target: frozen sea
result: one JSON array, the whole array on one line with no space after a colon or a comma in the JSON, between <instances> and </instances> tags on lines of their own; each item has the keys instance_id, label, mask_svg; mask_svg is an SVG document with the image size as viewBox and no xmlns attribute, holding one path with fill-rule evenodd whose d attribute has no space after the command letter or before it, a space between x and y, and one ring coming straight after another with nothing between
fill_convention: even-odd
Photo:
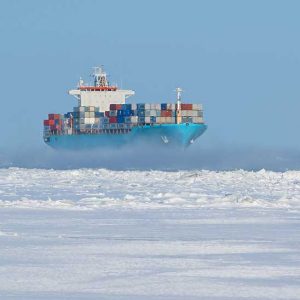
<instances>
[{"instance_id":1,"label":"frozen sea","mask_svg":"<svg viewBox=\"0 0 300 300\"><path fill-rule=\"evenodd\" d=\"M224 172L204 171L180 171L174 172L152 171L113 171L104 169L53 170L9 168L0 170L0 299L212 299L300 299L300 171L278 172L265 171L251 172L241 170Z\"/></svg>"}]
</instances>

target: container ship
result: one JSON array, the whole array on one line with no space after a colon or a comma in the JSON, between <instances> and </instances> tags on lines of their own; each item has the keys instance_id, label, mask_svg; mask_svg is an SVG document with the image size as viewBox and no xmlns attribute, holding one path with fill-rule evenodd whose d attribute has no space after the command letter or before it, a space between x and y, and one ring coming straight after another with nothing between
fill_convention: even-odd
<instances>
[{"instance_id":1,"label":"container ship","mask_svg":"<svg viewBox=\"0 0 300 300\"><path fill-rule=\"evenodd\" d=\"M207 127L203 119L203 112L202 105L183 102L181 98L182 89L176 88L177 97L175 103L128 103L127 99L136 93L132 90L124 90L112 85L108 81L107 76L102 67L96 67L92 76L94 81L88 85L80 78L77 88L69 91L69 94L73 96L77 99L77 104L72 111L65 114L56 114L52 113L48 115L48 119L44 121L44 126L43 137L46 144L57 149L75 150L96 148L103 147L118 147L140 143L151 145L156 145L160 144L178 147L186 147L194 143L196 139L202 135Z\"/></svg>"}]
</instances>

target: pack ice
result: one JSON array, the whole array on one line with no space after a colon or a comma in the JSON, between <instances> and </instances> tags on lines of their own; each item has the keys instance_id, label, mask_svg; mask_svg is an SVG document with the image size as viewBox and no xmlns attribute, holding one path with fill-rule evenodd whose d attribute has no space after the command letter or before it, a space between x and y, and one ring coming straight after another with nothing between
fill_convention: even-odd
<instances>
[{"instance_id":1,"label":"pack ice","mask_svg":"<svg viewBox=\"0 0 300 300\"><path fill-rule=\"evenodd\" d=\"M102 169L53 170L8 168L0 171L0 299L244 299L300 299L300 172L290 171L281 173L267 171L249 172L241 170L224 172L204 171L180 171L174 172L152 171L114 171Z\"/></svg>"}]
</instances>

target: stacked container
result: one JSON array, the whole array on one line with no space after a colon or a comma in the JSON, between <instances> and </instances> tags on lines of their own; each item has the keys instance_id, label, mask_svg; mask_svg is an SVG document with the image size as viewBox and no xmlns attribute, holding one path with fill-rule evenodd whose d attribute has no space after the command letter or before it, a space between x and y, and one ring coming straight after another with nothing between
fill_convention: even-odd
<instances>
[{"instance_id":1,"label":"stacked container","mask_svg":"<svg viewBox=\"0 0 300 300\"><path fill-rule=\"evenodd\" d=\"M102 130L121 130L121 132L126 132L136 126L184 123L203 123L203 117L202 106L199 104L181 104L179 110L177 104L169 103L154 104L144 103L139 103L137 104L110 104L110 111L99 112L99 107L89 106L84 106L74 107L73 112L69 112L64 115L54 114L49 114L48 119L44 121L44 129L46 133L51 134L68 134L92 132L99 132Z\"/></svg>"}]
</instances>

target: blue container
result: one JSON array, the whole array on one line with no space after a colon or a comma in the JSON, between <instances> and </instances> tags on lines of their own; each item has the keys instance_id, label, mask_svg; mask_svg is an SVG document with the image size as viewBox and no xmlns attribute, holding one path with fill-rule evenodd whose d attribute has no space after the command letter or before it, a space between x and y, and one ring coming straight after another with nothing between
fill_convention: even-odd
<instances>
[{"instance_id":1,"label":"blue container","mask_svg":"<svg viewBox=\"0 0 300 300\"><path fill-rule=\"evenodd\" d=\"M104 124L108 124L109 122L109 118L108 117L104 117L103 116L102 121Z\"/></svg>"},{"instance_id":2,"label":"blue container","mask_svg":"<svg viewBox=\"0 0 300 300\"><path fill-rule=\"evenodd\" d=\"M145 110L138 110L137 115L140 117L144 117L145 115Z\"/></svg>"},{"instance_id":3,"label":"blue container","mask_svg":"<svg viewBox=\"0 0 300 300\"><path fill-rule=\"evenodd\" d=\"M95 112L95 117L100 118L100 117L104 117L104 113L102 112Z\"/></svg>"},{"instance_id":4,"label":"blue container","mask_svg":"<svg viewBox=\"0 0 300 300\"><path fill-rule=\"evenodd\" d=\"M118 116L117 119L117 123L124 123L124 117L122 116Z\"/></svg>"},{"instance_id":5,"label":"blue container","mask_svg":"<svg viewBox=\"0 0 300 300\"><path fill-rule=\"evenodd\" d=\"M138 119L138 123L145 123L145 117L139 117Z\"/></svg>"},{"instance_id":6,"label":"blue container","mask_svg":"<svg viewBox=\"0 0 300 300\"><path fill-rule=\"evenodd\" d=\"M124 109L124 116L131 116L132 111L130 109L126 109L125 111Z\"/></svg>"},{"instance_id":7,"label":"blue container","mask_svg":"<svg viewBox=\"0 0 300 300\"><path fill-rule=\"evenodd\" d=\"M131 104L122 104L121 109L124 110L131 110Z\"/></svg>"},{"instance_id":8,"label":"blue container","mask_svg":"<svg viewBox=\"0 0 300 300\"><path fill-rule=\"evenodd\" d=\"M144 103L140 103L138 104L137 105L137 110L144 110L145 108L145 104Z\"/></svg>"},{"instance_id":9,"label":"blue container","mask_svg":"<svg viewBox=\"0 0 300 300\"><path fill-rule=\"evenodd\" d=\"M151 123L156 123L156 117L152 116L150 118Z\"/></svg>"},{"instance_id":10,"label":"blue container","mask_svg":"<svg viewBox=\"0 0 300 300\"><path fill-rule=\"evenodd\" d=\"M166 103L162 103L161 106L161 110L167 110L167 104Z\"/></svg>"},{"instance_id":11,"label":"blue container","mask_svg":"<svg viewBox=\"0 0 300 300\"><path fill-rule=\"evenodd\" d=\"M124 111L122 110L117 110L117 117L122 116L124 115Z\"/></svg>"},{"instance_id":12,"label":"blue container","mask_svg":"<svg viewBox=\"0 0 300 300\"><path fill-rule=\"evenodd\" d=\"M124 120L125 123L131 123L131 117L125 117Z\"/></svg>"},{"instance_id":13,"label":"blue container","mask_svg":"<svg viewBox=\"0 0 300 300\"><path fill-rule=\"evenodd\" d=\"M109 125L110 129L117 129L117 123L110 123Z\"/></svg>"}]
</instances>

